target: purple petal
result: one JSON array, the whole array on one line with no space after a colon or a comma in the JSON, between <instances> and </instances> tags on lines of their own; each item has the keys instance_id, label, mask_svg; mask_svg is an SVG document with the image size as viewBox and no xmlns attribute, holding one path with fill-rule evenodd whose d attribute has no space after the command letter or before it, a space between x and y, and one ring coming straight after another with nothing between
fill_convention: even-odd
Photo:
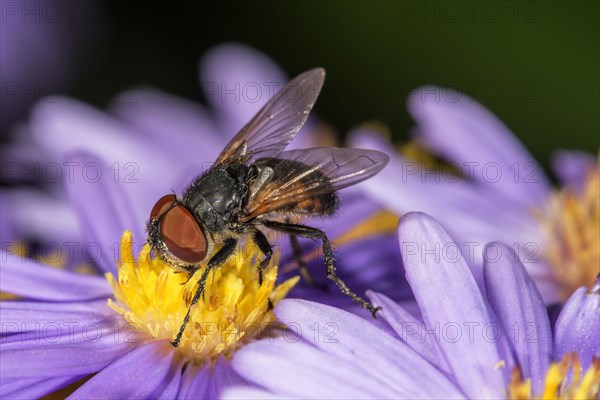
<instances>
[{"instance_id":1,"label":"purple petal","mask_svg":"<svg viewBox=\"0 0 600 400\"><path fill-rule=\"evenodd\" d=\"M175 399L178 395L180 389L182 377L182 371L184 364L183 360L179 361L171 360L171 365L167 374L164 378L163 381L157 388L151 396L151 398L168 400ZM169 347L168 352L173 350Z\"/></svg>"},{"instance_id":2,"label":"purple petal","mask_svg":"<svg viewBox=\"0 0 600 400\"><path fill-rule=\"evenodd\" d=\"M2 328L0 334L10 334L18 332L28 332L40 329L40 324L42 325L68 321L73 327L77 326L81 327L90 324L96 324L110 317L114 316L114 312L106 304L106 299L97 301L93 301L82 303L56 303L13 301L4 301L0 302L0 320L2 324Z\"/></svg>"},{"instance_id":3,"label":"purple petal","mask_svg":"<svg viewBox=\"0 0 600 400\"><path fill-rule=\"evenodd\" d=\"M234 368L246 379L285 395L289 389L300 397L323 397L331 391L338 393L335 397L462 397L461 393L441 372L418 355L406 345L360 317L336 308L302 300L283 300L275 309L278 318L291 329L279 344L262 341L247 347L252 349L238 357L246 348L241 349L234 359ZM273 367L267 371L251 367L252 357L277 358L277 353L282 361L273 361ZM317 388L303 380L326 379L333 382L325 382Z\"/></svg>"},{"instance_id":4,"label":"purple petal","mask_svg":"<svg viewBox=\"0 0 600 400\"><path fill-rule=\"evenodd\" d=\"M554 360L560 360L568 353L574 351L577 353L581 361L583 371L587 370L591 363L592 357L600 357L600 277L598 277L591 290L584 287L580 288L574 292L564 306L559 316L555 325Z\"/></svg>"},{"instance_id":5,"label":"purple petal","mask_svg":"<svg viewBox=\"0 0 600 400\"><path fill-rule=\"evenodd\" d=\"M529 214L529 210L510 203L498 195L483 196L484 191L473 184L442 174L432 173L416 162L400 156L388 141L374 131L358 130L351 134L349 141L353 147L373 149L385 152L391 157L389 163L379 174L360 184L360 188L387 208L400 214L410 211L420 211L432 215L450 230L456 231L459 242L484 243L497 240L504 241L530 241L541 235L537 226ZM474 253L476 263L482 263L481 248Z\"/></svg>"},{"instance_id":6,"label":"purple petal","mask_svg":"<svg viewBox=\"0 0 600 400\"><path fill-rule=\"evenodd\" d=\"M112 296L112 291L105 279L97 276L85 275L54 269L31 260L10 254L0 252L2 259L0 263L0 291L14 294L32 299L52 301L82 301L103 298L108 298Z\"/></svg>"},{"instance_id":7,"label":"purple petal","mask_svg":"<svg viewBox=\"0 0 600 400\"><path fill-rule=\"evenodd\" d=\"M85 377L85 375L81 375L77 376L72 376L48 378L34 378L6 380L3 379L0 388L0 396L4 399L20 399L41 398L67 386Z\"/></svg>"},{"instance_id":8,"label":"purple petal","mask_svg":"<svg viewBox=\"0 0 600 400\"><path fill-rule=\"evenodd\" d=\"M180 390L177 399L197 399L201 398L208 399L214 399L219 398L224 388L234 385L239 385L245 383L233 369L230 362L220 357L213 367L209 364L199 367L192 365L188 365L183 376Z\"/></svg>"},{"instance_id":9,"label":"purple petal","mask_svg":"<svg viewBox=\"0 0 600 400\"><path fill-rule=\"evenodd\" d=\"M552 355L552 335L550 323L544 303L534 283L529 276L515 252L506 245L498 243L489 243L484 250L484 273L487 298L499 321L502 326L504 335L509 338L524 376L531 379L534 393L539 394L543 388L546 372Z\"/></svg>"},{"instance_id":10,"label":"purple petal","mask_svg":"<svg viewBox=\"0 0 600 400\"><path fill-rule=\"evenodd\" d=\"M25 389L30 386L43 381L45 381L49 378L37 378L11 379L7 379L3 377L0 377L0 395L3 398L9 393ZM54 377L49 379L55 379Z\"/></svg>"},{"instance_id":11,"label":"purple petal","mask_svg":"<svg viewBox=\"0 0 600 400\"><path fill-rule=\"evenodd\" d=\"M177 396L178 399L196 399L213 398L209 395L211 387L212 370L211 365L207 364L201 367L198 367L192 364L189 364L183 374L181 382L180 390Z\"/></svg>"},{"instance_id":12,"label":"purple petal","mask_svg":"<svg viewBox=\"0 0 600 400\"><path fill-rule=\"evenodd\" d=\"M482 287L483 247L485 243L496 241L519 244L524 254L531 254L532 247L544 242L543 232L540 226L531 216L531 211L511 203L504 197L496 193L490 193L475 185L460 181L453 181L442 174L439 181L435 179L437 175L428 172L416 163L398 155L393 147L376 132L365 130L358 130L353 133L351 139L353 146L369 148L390 153L390 161L383 171L360 185L363 190L386 207L400 214L407 211L422 211L436 218L456 240L472 268L475 278ZM555 283L546 264L542 262L530 262L526 267L539 286L546 302L554 301L556 296Z\"/></svg>"},{"instance_id":13,"label":"purple petal","mask_svg":"<svg viewBox=\"0 0 600 400\"><path fill-rule=\"evenodd\" d=\"M57 321L53 324L51 323L40 326L37 337L27 340L14 340L1 343L0 374L4 378L20 378L70 376L88 374L102 370L106 366L130 351L133 344L129 342L131 338L123 339L114 328L114 324L107 326L100 324L91 324L86 326L80 331L74 330L71 325L76 321Z\"/></svg>"},{"instance_id":14,"label":"purple petal","mask_svg":"<svg viewBox=\"0 0 600 400\"><path fill-rule=\"evenodd\" d=\"M220 395L225 388L234 385L239 385L245 383L241 376L238 375L233 368L230 361L226 359L221 357L217 361L214 367L212 380L213 386L213 390L216 398L220 398Z\"/></svg>"},{"instance_id":15,"label":"purple petal","mask_svg":"<svg viewBox=\"0 0 600 400\"><path fill-rule=\"evenodd\" d=\"M560 181L562 186L567 186L579 192L584 189L586 178L590 172L597 168L598 162L596 158L591 154L580 151L557 151L552 157L553 170Z\"/></svg>"},{"instance_id":16,"label":"purple petal","mask_svg":"<svg viewBox=\"0 0 600 400\"><path fill-rule=\"evenodd\" d=\"M367 373L361 368L352 368L352 363L328 353L323 352L307 343L302 342L290 343L282 339L278 339L271 343L264 341L245 347L238 351L233 361L234 368L244 377L260 386L264 387L279 397L288 397L312 399L323 399L328 398L343 399L366 398L398 398L402 396L402 392L396 392L392 386L393 382L384 382ZM415 398L429 396L416 393L410 393ZM356 364L361 362L361 358L356 358ZM402 381L401 376L396 379Z\"/></svg>"},{"instance_id":17,"label":"purple petal","mask_svg":"<svg viewBox=\"0 0 600 400\"><path fill-rule=\"evenodd\" d=\"M38 189L19 188L6 190L1 192L0 208L2 249L10 253L16 254L21 245L28 257L43 260L48 263L69 269L93 262L83 250L78 220L74 211L63 198L64 193L51 193ZM22 244L32 239L41 245L32 247Z\"/></svg>"},{"instance_id":18,"label":"purple petal","mask_svg":"<svg viewBox=\"0 0 600 400\"><path fill-rule=\"evenodd\" d=\"M73 100L68 102L39 104L32 114L31 125L36 141L56 160L61 163L74 153L90 153L101 159L108 168L101 171L96 164L65 165L62 179L70 183L72 178L87 179L91 181L107 181L118 182L126 192L134 205L135 220L141 225L147 220L150 211L157 199L171 189L170 185L189 165L185 163L186 157L180 154L175 163L171 152L164 153L162 146L157 146L155 141L144 140L135 129L103 112L85 104ZM189 158L192 151L183 153Z\"/></svg>"},{"instance_id":19,"label":"purple petal","mask_svg":"<svg viewBox=\"0 0 600 400\"><path fill-rule=\"evenodd\" d=\"M105 27L105 17L100 2L82 3L71 3L66 0L53 2L56 11L53 18L47 14L41 18L42 9L48 4L41 1L31 1L22 11L34 17L28 18L21 15L18 8L10 8L9 3L3 2L2 19L0 26L0 69L2 73L0 79L3 94L0 121L3 131L20 118L24 118L27 110L32 102L41 96L46 101L57 101L57 97L51 94L54 88L62 88L73 83L82 64L92 61L89 50L95 49L101 32ZM95 22L90 23L89 12L82 12L83 7L76 12L72 11L83 4L93 10ZM69 20L61 18L68 13Z\"/></svg>"},{"instance_id":20,"label":"purple petal","mask_svg":"<svg viewBox=\"0 0 600 400\"><path fill-rule=\"evenodd\" d=\"M480 292L468 266L462 256L458 247L444 230L433 218L421 213L408 213L401 218L398 230L400 247L405 265L407 278L421 311L428 330L435 333L437 344L455 378L468 397L475 398L501 397L504 392L505 385L502 372L495 369L496 364L502 359L494 340L490 340L488 329L495 324L488 312L488 307Z\"/></svg>"},{"instance_id":21,"label":"purple petal","mask_svg":"<svg viewBox=\"0 0 600 400\"><path fill-rule=\"evenodd\" d=\"M12 245L16 245L17 237L15 233L15 224L12 220L12 215L7 211L10 209L15 209L7 205L7 191L3 190L0 190L0 227L1 249L6 251L8 246Z\"/></svg>"},{"instance_id":22,"label":"purple petal","mask_svg":"<svg viewBox=\"0 0 600 400\"><path fill-rule=\"evenodd\" d=\"M448 371L448 367L445 362L444 358L439 354L433 339L430 335L426 335L426 326L421 322L388 297L382 294L373 292L367 294L374 305L381 306L382 310L377 314L382 316L400 338L412 349L427 361L445 371Z\"/></svg>"},{"instance_id":23,"label":"purple petal","mask_svg":"<svg viewBox=\"0 0 600 400\"><path fill-rule=\"evenodd\" d=\"M124 230L131 230L138 249L143 245L145 238L143 231L143 221L136 219L135 214L127 196L121 189L120 185L109 179L91 180L83 175L76 174L72 182L65 185L71 203L79 216L81 223L81 229L87 241L83 246L90 246L90 251L94 251L96 261L104 271L116 274L117 270L119 244ZM102 161L89 154L78 154L68 158L69 162L79 165L100 165L105 173L108 170Z\"/></svg>"},{"instance_id":24,"label":"purple petal","mask_svg":"<svg viewBox=\"0 0 600 400\"><path fill-rule=\"evenodd\" d=\"M181 148L182 143L188 144L201 152L207 147L214 147L218 150L226 143L224 139L219 139L217 130L205 108L201 105L166 93L154 88L147 88L141 87L128 91L134 95L133 101L121 101L114 104L110 111L133 126L148 139L154 139L166 146L175 146ZM213 154L216 159L217 154Z\"/></svg>"},{"instance_id":25,"label":"purple petal","mask_svg":"<svg viewBox=\"0 0 600 400\"><path fill-rule=\"evenodd\" d=\"M70 396L74 399L113 398L174 398L178 391L182 365L182 361L174 361L175 350L165 341L155 341L138 347L104 369L83 385Z\"/></svg>"},{"instance_id":26,"label":"purple petal","mask_svg":"<svg viewBox=\"0 0 600 400\"><path fill-rule=\"evenodd\" d=\"M416 120L426 146L435 152L459 164L460 168L468 166L463 163L474 163L477 172L474 176L478 183L502 194L518 204L528 207L532 207L543 203L549 194L550 185L540 166L511 132L497 117L479 103L465 95L445 88L423 87L414 92L408 99L408 109Z\"/></svg>"},{"instance_id":27,"label":"purple petal","mask_svg":"<svg viewBox=\"0 0 600 400\"><path fill-rule=\"evenodd\" d=\"M5 190L1 192L2 207L11 211L3 214L2 218L8 220L13 229L15 238L32 238L40 239L45 243L57 243L72 242L80 238L78 222L75 214L68 206L63 198L35 189L21 189L15 190ZM8 236L2 235L2 244L7 244L10 240Z\"/></svg>"},{"instance_id":28,"label":"purple petal","mask_svg":"<svg viewBox=\"0 0 600 400\"><path fill-rule=\"evenodd\" d=\"M35 163L40 163L40 168L44 164L52 161L49 155L34 139L28 125L24 124L11 128L12 136L11 141L5 144L0 151L0 158L5 162L4 179L9 182L29 181L34 180L43 181L46 176L41 173L29 173L22 177L21 172L26 170L15 169L11 169L11 165L25 163L25 165L30 167L36 165Z\"/></svg>"},{"instance_id":29,"label":"purple petal","mask_svg":"<svg viewBox=\"0 0 600 400\"><path fill-rule=\"evenodd\" d=\"M226 389L223 393L221 399L226 400L239 400L243 399L248 400L273 400L282 399L281 395L271 393L263 389L252 387L236 386Z\"/></svg>"},{"instance_id":30,"label":"purple petal","mask_svg":"<svg viewBox=\"0 0 600 400\"><path fill-rule=\"evenodd\" d=\"M208 103L213 107L219 118L220 131L224 134L227 140L241 129L256 113L286 82L286 78L280 69L267 57L255 49L236 43L229 43L220 45L210 50L203 56L200 67L201 85Z\"/></svg>"},{"instance_id":31,"label":"purple petal","mask_svg":"<svg viewBox=\"0 0 600 400\"><path fill-rule=\"evenodd\" d=\"M135 89L135 102L119 102L113 110L120 118L134 126L143 136L139 134L139 140L147 143L152 147L159 149L165 154L178 154L177 163L181 165L189 165L194 167L194 176L206 170L214 161L226 143L226 139L219 134L205 109L200 105L162 92L151 88ZM190 177L186 177L186 184L189 184Z\"/></svg>"},{"instance_id":32,"label":"purple petal","mask_svg":"<svg viewBox=\"0 0 600 400\"><path fill-rule=\"evenodd\" d=\"M25 390L31 386L50 380L55 379L71 379L71 377L47 378L40 378L10 379L6 379L0 376L0 395L3 399L8 393L13 393L14 397L17 397L16 394L23 390Z\"/></svg>"},{"instance_id":33,"label":"purple petal","mask_svg":"<svg viewBox=\"0 0 600 400\"><path fill-rule=\"evenodd\" d=\"M110 164L118 161L123 163L127 161L141 163L139 173L135 178L140 178L142 173L147 178L146 172L152 173L158 173L162 167L167 166L161 157L159 149L149 148L140 138L135 130L102 111L75 100L57 103L41 103L36 106L33 111L30 125L35 139L55 159L62 160L72 153L80 151L93 153L104 159ZM75 175L80 174L81 170L74 170Z\"/></svg>"}]
</instances>

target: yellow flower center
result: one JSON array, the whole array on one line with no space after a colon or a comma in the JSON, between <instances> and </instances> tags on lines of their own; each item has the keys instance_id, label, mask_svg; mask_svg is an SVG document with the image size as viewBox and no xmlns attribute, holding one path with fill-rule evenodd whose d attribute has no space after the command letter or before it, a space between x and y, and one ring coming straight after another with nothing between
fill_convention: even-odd
<instances>
[{"instance_id":1,"label":"yellow flower center","mask_svg":"<svg viewBox=\"0 0 600 400\"><path fill-rule=\"evenodd\" d=\"M577 399L597 399L600 389L600 359L594 358L588 370L582 375L580 361L575 353L568 354L559 362L552 363L549 368L546 375L544 388L542 392L539 396L533 396L531 389L531 383L529 379L523 380L521 372L517 366L513 369L511 381L508 387L508 398L521 400L538 399L554 399L558 400Z\"/></svg>"},{"instance_id":2,"label":"yellow flower center","mask_svg":"<svg viewBox=\"0 0 600 400\"><path fill-rule=\"evenodd\" d=\"M600 260L600 170L596 168L588 173L584 190L580 194L568 189L553 194L542 217L542 223L546 230L548 241L544 252L545 257L551 266L556 280L560 285L563 298L567 298L573 291L582 286L591 287L599 272Z\"/></svg>"},{"instance_id":3,"label":"yellow flower center","mask_svg":"<svg viewBox=\"0 0 600 400\"><path fill-rule=\"evenodd\" d=\"M204 293L197 304L193 306L189 323L184 333L177 351L187 359L199 364L215 360L218 355L229 356L244 344L260 337L268 327L273 328L277 319L271 309L286 295L300 278L294 277L276 287L277 267L272 263L263 271L263 283L259 286L257 265L260 259L258 252L253 246L247 245L244 250L238 252L222 265L210 272ZM178 273L159 259L151 257L149 244L143 247L137 261L134 257L132 247L132 233L126 230L121 241L117 280L109 273L105 276L113 288L116 301L108 299L108 305L138 330L157 340L165 339L172 340L179 330L197 287L203 267L190 279L184 274Z\"/></svg>"}]
</instances>

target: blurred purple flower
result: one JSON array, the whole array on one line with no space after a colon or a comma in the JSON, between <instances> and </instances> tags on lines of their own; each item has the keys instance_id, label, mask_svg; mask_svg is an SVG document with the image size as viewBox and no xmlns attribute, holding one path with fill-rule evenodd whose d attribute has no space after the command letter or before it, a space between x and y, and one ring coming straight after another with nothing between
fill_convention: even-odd
<instances>
[{"instance_id":1,"label":"blurred purple flower","mask_svg":"<svg viewBox=\"0 0 600 400\"><path fill-rule=\"evenodd\" d=\"M0 92L2 111L0 115L0 123L3 133L8 133L7 127L18 118L24 117L28 107L40 98L54 99L73 89L77 71L92 52L88 52L89 45L102 30L102 21L100 6L96 1L62 0L48 2L37 0L23 1L4 1L1 5L0 34Z\"/></svg>"},{"instance_id":2,"label":"blurred purple flower","mask_svg":"<svg viewBox=\"0 0 600 400\"><path fill-rule=\"evenodd\" d=\"M15 166L14 171L6 170L6 179L31 179L38 184L59 183L67 186L79 175L91 181L110 180L117 182L135 206L134 214L138 228L143 226L156 199L172 189L179 190L214 160L223 146L237 131L220 131L218 117L231 118L238 113L246 115L258 110L267 99L266 94L255 102L227 97L222 101L210 101L214 108L211 114L201 105L163 93L153 88L135 88L116 96L108 114L71 98L62 98L56 102L39 102L33 110L29 123L22 136L26 137L3 151L3 157ZM238 45L224 45L207 54L202 63L202 73L211 81L229 88L240 82L286 82L283 74L260 52ZM42 196L28 196L28 200L20 198L11 205L21 210L12 224L25 238L41 236L39 230L28 230L27 214L36 209L63 206L65 214L73 212L67 202L62 199L62 187L50 184L51 198L59 201L38 200ZM68 157L77 151L96 155L109 170L99 172L95 164L69 164ZM57 228L58 222L49 212L36 226L43 224L44 232ZM218 65L227 71L237 68L238 75L221 75ZM72 231L71 238L78 239L78 231ZM12 192L6 194L10 204ZM61 169L54 175L55 166Z\"/></svg>"},{"instance_id":3,"label":"blurred purple flower","mask_svg":"<svg viewBox=\"0 0 600 400\"><path fill-rule=\"evenodd\" d=\"M290 334L272 342L264 341L246 346L237 353L232 366L243 378L261 389L250 387L226 389L225 399L252 398L378 398L428 398L596 398L600 385L600 360L591 358L600 356L600 277L591 289L581 288L566 304L555 328L554 338L541 296L514 251L504 244L490 243L484 249L484 273L486 294L482 294L458 246L438 223L426 214L410 213L401 218L398 229L400 247L408 279L421 312L421 318L416 318L382 294L370 292L371 299L382 308L381 315L390 327L391 335L360 318L339 309L302 300L285 300L274 310L279 320L288 326ZM262 368L249 368L259 363Z\"/></svg>"},{"instance_id":4,"label":"blurred purple flower","mask_svg":"<svg viewBox=\"0 0 600 400\"><path fill-rule=\"evenodd\" d=\"M564 190L556 195L541 167L501 121L476 101L463 94L444 88L425 87L413 92L408 101L408 109L417 122L413 137L418 146L445 160L451 167L425 165L397 152L387 141L373 131L359 130L352 134L349 141L352 146L378 149L392 156L387 168L361 186L369 195L394 212L422 211L432 215L456 238L473 270L477 280L482 284L482 249L485 244L494 241L505 242L513 247L538 286L546 303L566 298L579 286L591 284L597 272L600 255L600 226L598 222L600 211L600 200L597 195L600 176L597 160L593 156L580 152L559 152L554 160L555 170L563 185ZM570 226L581 226L582 230L572 230Z\"/></svg>"},{"instance_id":5,"label":"blurred purple flower","mask_svg":"<svg viewBox=\"0 0 600 400\"><path fill-rule=\"evenodd\" d=\"M16 169L4 171L7 179L33 178L36 183L61 182L68 185L76 175L89 174L88 179L95 180L95 165L65 165L67 156L75 152L87 152L100 158L109 169L100 173L99 180L113 180L121 185L135 206L136 221L142 227L155 200L171 189L179 190L196 175L211 164L227 142L288 79L267 57L255 50L238 44L225 44L217 47L205 55L201 63L202 88L211 107L210 112L201 105L163 93L153 88L135 88L117 96L108 114L76 100L65 98L55 103L41 102L35 107L27 129L23 133L27 138L3 149L2 156ZM25 238L45 236L47 232L60 227L53 215L62 203L61 222L67 213L72 212L68 204L60 199L60 190L53 190L52 201L45 199L38 203L39 196L19 196L12 202L12 192L4 191L9 204L19 211L12 224ZM308 147L321 141L313 120L309 120L305 128L289 147ZM32 221L27 216L39 209L48 210L47 218L34 224L35 229L27 230ZM33 166L22 167L21 162L39 163ZM63 171L55 171L54 166L63 167ZM78 238L78 233L73 231L72 236ZM77 220L71 217L68 222Z\"/></svg>"}]
</instances>

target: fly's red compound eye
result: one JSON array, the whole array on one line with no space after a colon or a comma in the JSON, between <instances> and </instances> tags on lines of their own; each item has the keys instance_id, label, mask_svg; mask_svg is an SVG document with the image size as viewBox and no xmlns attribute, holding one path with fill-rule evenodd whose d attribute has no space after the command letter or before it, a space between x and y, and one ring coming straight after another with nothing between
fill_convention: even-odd
<instances>
[{"instance_id":1,"label":"fly's red compound eye","mask_svg":"<svg viewBox=\"0 0 600 400\"><path fill-rule=\"evenodd\" d=\"M197 263L201 261L205 258L207 250L207 244L206 239L196 220L188 209L179 204L172 206L176 201L176 195L169 194L164 196L157 201L152 210L150 216L150 221L160 216L160 235L163 241L170 253L179 259L187 263Z\"/></svg>"},{"instance_id":2,"label":"fly's red compound eye","mask_svg":"<svg viewBox=\"0 0 600 400\"><path fill-rule=\"evenodd\" d=\"M176 199L175 195L171 194L163 196L159 199L152 209L150 216L150 220L152 220L157 217L176 201Z\"/></svg>"},{"instance_id":3,"label":"fly's red compound eye","mask_svg":"<svg viewBox=\"0 0 600 400\"><path fill-rule=\"evenodd\" d=\"M181 205L176 205L167 212L160 220L160 231L163 241L170 252L176 257L184 262L193 264L201 261L205 258L207 251L207 241L198 223L188 209Z\"/></svg>"}]
</instances>

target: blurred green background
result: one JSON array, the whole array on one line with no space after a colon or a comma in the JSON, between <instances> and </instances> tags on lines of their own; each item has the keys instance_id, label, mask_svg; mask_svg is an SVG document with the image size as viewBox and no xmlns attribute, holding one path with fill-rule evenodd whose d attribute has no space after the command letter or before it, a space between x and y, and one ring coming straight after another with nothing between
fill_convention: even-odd
<instances>
[{"instance_id":1,"label":"blurred green background","mask_svg":"<svg viewBox=\"0 0 600 400\"><path fill-rule=\"evenodd\" d=\"M342 133L365 120L381 120L391 128L394 138L402 139L413 124L405 108L406 95L415 87L425 84L449 86L469 94L487 106L506 123L546 167L551 150L559 148L578 148L596 152L600 142L599 32L600 10L598 1L332 1L238 2L182 5L165 2L140 3L113 1L105 3L107 27L102 45L96 54L95 66L85 74L84 79L107 83L113 91L103 91L99 94L74 93L98 106L105 106L112 93L139 83L149 84L180 96L202 101L197 72L198 59L209 48L224 41L236 41L256 47L277 61L290 76L317 65L325 67L328 73L327 83L316 109L319 116L332 124Z\"/></svg>"}]
</instances>

